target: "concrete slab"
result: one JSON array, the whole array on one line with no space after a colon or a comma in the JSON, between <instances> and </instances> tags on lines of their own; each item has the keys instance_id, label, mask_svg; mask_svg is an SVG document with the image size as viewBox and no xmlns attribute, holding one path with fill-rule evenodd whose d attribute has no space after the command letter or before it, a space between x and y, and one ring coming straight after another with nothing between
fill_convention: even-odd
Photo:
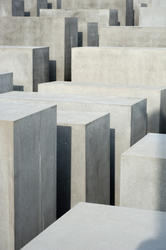
<instances>
[{"instance_id":1,"label":"concrete slab","mask_svg":"<svg viewBox=\"0 0 166 250\"><path fill-rule=\"evenodd\" d=\"M108 250L112 249L117 250L158 250L156 249L165 250L166 238L165 240L166 228L166 214L163 212L150 211L117 207L81 203L75 207L58 221L26 246L22 250L59 250L57 249L70 250L76 249L83 250L87 249L96 250L102 250L100 249Z\"/></svg>"},{"instance_id":2,"label":"concrete slab","mask_svg":"<svg viewBox=\"0 0 166 250\"><path fill-rule=\"evenodd\" d=\"M57 206L58 218L68 211L73 206L82 201L103 204L110 204L110 115L105 113L79 112L63 112L59 111L57 118L58 131L57 136L58 136L57 175L57 179L58 183L57 188Z\"/></svg>"},{"instance_id":3,"label":"concrete slab","mask_svg":"<svg viewBox=\"0 0 166 250\"><path fill-rule=\"evenodd\" d=\"M40 103L28 102L13 100L8 101L1 99L0 104L0 176L1 180L0 185L0 235L0 248L3 250L18 250L31 240L52 223L55 221L56 217L56 106L50 103Z\"/></svg>"},{"instance_id":4,"label":"concrete slab","mask_svg":"<svg viewBox=\"0 0 166 250\"><path fill-rule=\"evenodd\" d=\"M57 68L56 71L57 80L71 80L71 47L76 47L78 43L77 18L62 18L40 17L21 17L13 18L7 17L5 18L0 18L0 28L1 32L0 39L0 45L4 46L5 45L31 46L46 46L50 48L50 60L56 61ZM13 37L10 35L14 33Z\"/></svg>"},{"instance_id":5,"label":"concrete slab","mask_svg":"<svg viewBox=\"0 0 166 250\"><path fill-rule=\"evenodd\" d=\"M24 16L24 1L22 0L1 0L0 3L0 16L4 16L2 17L9 16Z\"/></svg>"},{"instance_id":6,"label":"concrete slab","mask_svg":"<svg viewBox=\"0 0 166 250\"><path fill-rule=\"evenodd\" d=\"M78 32L82 32L83 34L83 46L87 46L88 37L87 24L89 22L94 23L98 23L99 26L108 26L110 22L111 14L110 10L108 9L74 9L70 10L64 9L54 9L50 10L40 10L40 16L50 16L55 18L62 17L60 18L70 17L74 18L77 17L78 19Z\"/></svg>"},{"instance_id":7,"label":"concrete slab","mask_svg":"<svg viewBox=\"0 0 166 250\"><path fill-rule=\"evenodd\" d=\"M32 93L8 92L10 93L0 95L0 98L10 99L13 98L17 100L22 99L41 101L46 100L46 101L51 100L57 103L59 111L68 111L95 112L105 112L110 113L111 117L110 127L111 145L111 179L112 191L114 188L114 174L115 176L115 200L116 204L119 204L119 191L120 160L121 154L124 152L132 145L142 138L146 133L147 127L146 104L146 100L135 98L108 97L110 98L87 97L70 95L71 96L64 95L60 95L50 94L48 95L40 93ZM114 197L112 194L111 198L111 202L114 203Z\"/></svg>"},{"instance_id":8,"label":"concrete slab","mask_svg":"<svg viewBox=\"0 0 166 250\"><path fill-rule=\"evenodd\" d=\"M157 26L155 27L162 26L166 27L166 18L165 14L166 10L166 4L165 7L161 7L158 5L156 6L144 8L143 7L139 9L139 26Z\"/></svg>"},{"instance_id":9,"label":"concrete slab","mask_svg":"<svg viewBox=\"0 0 166 250\"><path fill-rule=\"evenodd\" d=\"M99 46L102 47L166 47L166 29L163 27L136 27L138 26L132 27L126 27L122 26L120 27L99 27Z\"/></svg>"},{"instance_id":10,"label":"concrete slab","mask_svg":"<svg viewBox=\"0 0 166 250\"><path fill-rule=\"evenodd\" d=\"M82 48L73 48L72 53L72 81L77 82L87 82L98 83L102 82L107 84L108 83L120 84L123 86L127 87L160 86L165 87L166 80L165 62L166 64L166 48L150 48L142 47L144 48L134 47L102 47L98 48L92 47Z\"/></svg>"},{"instance_id":11,"label":"concrete slab","mask_svg":"<svg viewBox=\"0 0 166 250\"><path fill-rule=\"evenodd\" d=\"M47 47L32 47L4 46L0 46L0 61L4 62L0 64L0 71L3 72L13 72L14 76L13 81L15 86L21 86L24 91L37 91L38 87L38 83L48 81L49 79L49 48Z\"/></svg>"},{"instance_id":12,"label":"concrete slab","mask_svg":"<svg viewBox=\"0 0 166 250\"><path fill-rule=\"evenodd\" d=\"M13 73L0 73L0 93L4 93L6 92L13 91Z\"/></svg>"},{"instance_id":13,"label":"concrete slab","mask_svg":"<svg viewBox=\"0 0 166 250\"><path fill-rule=\"evenodd\" d=\"M144 209L148 209L166 211L166 186L165 182L166 172L165 164L166 160L166 147L164 146L166 142L166 135L162 134L149 134L141 140L122 155L121 170L121 195L120 204L123 206L139 208Z\"/></svg>"},{"instance_id":14,"label":"concrete slab","mask_svg":"<svg viewBox=\"0 0 166 250\"><path fill-rule=\"evenodd\" d=\"M47 9L47 0L24 0L24 5L25 11L30 12L30 16L39 16L40 12L40 9Z\"/></svg>"},{"instance_id":15,"label":"concrete slab","mask_svg":"<svg viewBox=\"0 0 166 250\"><path fill-rule=\"evenodd\" d=\"M134 7L134 22L135 26L138 26L139 24L139 10L142 5L142 4L146 5L145 9L147 7L151 7L152 5L152 0L135 0L133 1ZM157 1L159 2L161 0Z\"/></svg>"},{"instance_id":16,"label":"concrete slab","mask_svg":"<svg viewBox=\"0 0 166 250\"><path fill-rule=\"evenodd\" d=\"M117 87L113 84L106 85L101 83L100 84L88 83L66 82L53 82L49 83L39 84L38 88L40 93L60 94L71 95L77 95L90 96L88 97L94 96L103 97L101 98L112 96L127 97L131 97L147 99L147 106L148 124L147 131L155 133L165 133L166 123L165 105L166 101L166 89L161 87Z\"/></svg>"}]
</instances>

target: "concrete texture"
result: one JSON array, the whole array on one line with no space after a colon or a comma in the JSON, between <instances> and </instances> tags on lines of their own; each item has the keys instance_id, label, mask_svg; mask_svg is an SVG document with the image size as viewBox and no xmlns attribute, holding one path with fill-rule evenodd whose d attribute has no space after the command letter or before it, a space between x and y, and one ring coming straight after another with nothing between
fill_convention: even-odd
<instances>
[{"instance_id":1,"label":"concrete texture","mask_svg":"<svg viewBox=\"0 0 166 250\"><path fill-rule=\"evenodd\" d=\"M88 26L87 31L88 35L87 46L91 47L95 47L99 46L99 40L98 27L98 23L89 23L87 24Z\"/></svg>"},{"instance_id":2,"label":"concrete texture","mask_svg":"<svg viewBox=\"0 0 166 250\"><path fill-rule=\"evenodd\" d=\"M134 26L136 27L99 27L99 43L100 47L166 47L166 29L163 27L140 27Z\"/></svg>"},{"instance_id":3,"label":"concrete texture","mask_svg":"<svg viewBox=\"0 0 166 250\"><path fill-rule=\"evenodd\" d=\"M136 208L147 209L166 211L166 186L165 182L166 174L166 147L164 146L166 142L166 135L162 134L149 134L141 140L122 155L121 170L121 189L120 202L121 206L134 207Z\"/></svg>"},{"instance_id":4,"label":"concrete texture","mask_svg":"<svg viewBox=\"0 0 166 250\"><path fill-rule=\"evenodd\" d=\"M148 6L143 8L151 7L152 5L152 0L133 0L134 8L134 25L137 26L139 25L139 13L140 7L143 5L141 4L146 4L144 5ZM157 0L158 2L161 0Z\"/></svg>"},{"instance_id":5,"label":"concrete texture","mask_svg":"<svg viewBox=\"0 0 166 250\"><path fill-rule=\"evenodd\" d=\"M50 60L56 60L57 69L56 70L57 80L71 80L71 47L75 47L78 43L77 22L77 18L66 18L36 17L25 17L9 18L0 18L0 31L1 29L0 38L0 45L8 45L31 46L48 46L50 49ZM15 35L11 36L12 32Z\"/></svg>"},{"instance_id":6,"label":"concrete texture","mask_svg":"<svg viewBox=\"0 0 166 250\"><path fill-rule=\"evenodd\" d=\"M133 26L134 24L134 0L126 0L126 25L129 26Z\"/></svg>"},{"instance_id":7,"label":"concrete texture","mask_svg":"<svg viewBox=\"0 0 166 250\"><path fill-rule=\"evenodd\" d=\"M53 82L51 83L39 84L39 92L44 93L67 95L78 95L87 96L92 97L90 96L107 97L112 96L127 97L131 97L147 99L147 106L148 124L147 130L148 132L159 133L159 132L164 133L166 132L165 127L166 129L166 116L165 112L166 94L166 89L161 87L117 87L113 84L105 85L101 83L100 84L88 83L66 82Z\"/></svg>"},{"instance_id":8,"label":"concrete texture","mask_svg":"<svg viewBox=\"0 0 166 250\"><path fill-rule=\"evenodd\" d=\"M41 101L39 100L51 101L51 100L58 104L58 111L69 111L94 112L105 112L110 113L111 117L110 127L111 145L111 181L111 190L114 190L114 174L115 176L115 200L116 204L119 204L119 191L120 159L121 154L124 152L132 145L142 138L146 133L147 125L146 104L146 100L136 98L106 97L102 98L96 97L87 97L71 95L70 96L64 95L60 95L50 94L48 95L40 93L29 93L11 92L6 94L2 94L0 97L7 99L11 99L11 98L16 100L23 99ZM112 204L114 202L114 196L112 192L111 197Z\"/></svg>"},{"instance_id":9,"label":"concrete texture","mask_svg":"<svg viewBox=\"0 0 166 250\"><path fill-rule=\"evenodd\" d=\"M57 250L61 249L66 250L77 250L75 249L83 250L87 249L96 250L111 250L109 249L118 250L165 250L166 238L165 240L166 228L166 214L162 212L150 211L134 209L124 208L90 204L80 203L58 221L26 246L22 250Z\"/></svg>"},{"instance_id":10,"label":"concrete texture","mask_svg":"<svg viewBox=\"0 0 166 250\"><path fill-rule=\"evenodd\" d=\"M4 93L6 92L13 91L13 73L0 73L0 93Z\"/></svg>"},{"instance_id":11,"label":"concrete texture","mask_svg":"<svg viewBox=\"0 0 166 250\"><path fill-rule=\"evenodd\" d=\"M4 16L2 17L9 16L24 16L24 1L22 0L1 0L0 3L0 16Z\"/></svg>"},{"instance_id":12,"label":"concrete texture","mask_svg":"<svg viewBox=\"0 0 166 250\"><path fill-rule=\"evenodd\" d=\"M110 22L112 16L110 10L106 9L81 9L63 10L53 9L51 10L41 10L40 13L41 16L51 16L55 18L61 17L62 18L69 17L73 17L73 18L77 17L78 19L78 32L82 32L83 34L83 46L87 46L88 37L87 24L89 22L94 23L98 23L99 26L108 26Z\"/></svg>"},{"instance_id":13,"label":"concrete texture","mask_svg":"<svg viewBox=\"0 0 166 250\"><path fill-rule=\"evenodd\" d=\"M14 73L14 77L13 79L14 85L18 86L22 86L23 90L26 91L37 91L38 87L38 83L44 82L49 80L49 48L45 47L26 47L6 46L0 46L0 61L4 63L0 63L0 71L3 72L12 72Z\"/></svg>"},{"instance_id":14,"label":"concrete texture","mask_svg":"<svg viewBox=\"0 0 166 250\"><path fill-rule=\"evenodd\" d=\"M56 106L50 103L38 103L29 102L10 100L9 101L1 99L0 104L0 176L1 180L0 185L0 235L0 250L18 250L40 233L44 229L55 221L56 217Z\"/></svg>"},{"instance_id":15,"label":"concrete texture","mask_svg":"<svg viewBox=\"0 0 166 250\"><path fill-rule=\"evenodd\" d=\"M39 16L40 12L40 9L47 9L47 0L24 0L24 5L25 11L30 12L30 16Z\"/></svg>"},{"instance_id":16,"label":"concrete texture","mask_svg":"<svg viewBox=\"0 0 166 250\"><path fill-rule=\"evenodd\" d=\"M98 83L102 82L107 84L108 83L113 83L118 86L119 85L127 87L131 87L135 86L139 87L148 86L161 86L165 87L166 72L165 68L166 60L166 48L158 48L120 47L108 47L92 48L89 47L85 48L74 48L72 51L72 81L77 82L87 82Z\"/></svg>"},{"instance_id":17,"label":"concrete texture","mask_svg":"<svg viewBox=\"0 0 166 250\"><path fill-rule=\"evenodd\" d=\"M86 0L82 1L78 0L63 0L61 5L62 9L116 9L118 10L119 20L121 24L121 25L125 25L126 19L126 2L123 0Z\"/></svg>"},{"instance_id":18,"label":"concrete texture","mask_svg":"<svg viewBox=\"0 0 166 250\"><path fill-rule=\"evenodd\" d=\"M63 112L59 111L57 116L58 134L58 148L57 163L58 161L57 170L57 182L58 180L57 193L58 199L57 203L58 217L62 216L65 213L73 206L82 201L103 204L110 204L110 115L105 113L70 112Z\"/></svg>"},{"instance_id":19,"label":"concrete texture","mask_svg":"<svg viewBox=\"0 0 166 250\"><path fill-rule=\"evenodd\" d=\"M143 7L139 9L139 25L142 26L154 26L158 27L159 26L166 26L166 15L165 17L166 9L166 4L165 7L156 6L152 7L143 8Z\"/></svg>"}]
</instances>

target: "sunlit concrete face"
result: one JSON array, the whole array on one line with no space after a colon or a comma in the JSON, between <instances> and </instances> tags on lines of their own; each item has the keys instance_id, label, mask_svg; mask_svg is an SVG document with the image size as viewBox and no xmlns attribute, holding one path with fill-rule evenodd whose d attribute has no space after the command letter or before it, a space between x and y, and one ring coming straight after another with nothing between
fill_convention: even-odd
<instances>
[{"instance_id":1,"label":"sunlit concrete face","mask_svg":"<svg viewBox=\"0 0 166 250\"><path fill-rule=\"evenodd\" d=\"M146 8L140 8L139 13L139 25L142 26L155 26L157 27L162 26L166 27L166 18L165 14L166 10L166 3L164 7L161 7L158 5Z\"/></svg>"},{"instance_id":2,"label":"sunlit concrete face","mask_svg":"<svg viewBox=\"0 0 166 250\"><path fill-rule=\"evenodd\" d=\"M166 140L166 134L149 134L146 136L122 155L121 166L121 182L120 205L123 206L132 207L136 208L166 211L166 186L165 182L166 174L166 146L165 148Z\"/></svg>"}]
</instances>

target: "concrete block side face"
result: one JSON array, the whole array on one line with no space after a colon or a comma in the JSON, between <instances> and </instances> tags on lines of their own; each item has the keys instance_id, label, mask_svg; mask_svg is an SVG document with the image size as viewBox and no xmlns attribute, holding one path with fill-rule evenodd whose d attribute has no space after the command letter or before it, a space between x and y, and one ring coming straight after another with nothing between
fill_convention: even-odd
<instances>
[{"instance_id":1,"label":"concrete block side face","mask_svg":"<svg viewBox=\"0 0 166 250\"><path fill-rule=\"evenodd\" d=\"M165 108L166 104L166 89L165 89L161 91L161 95L160 108L160 133L166 133L166 112Z\"/></svg>"},{"instance_id":2,"label":"concrete block side face","mask_svg":"<svg viewBox=\"0 0 166 250\"><path fill-rule=\"evenodd\" d=\"M131 146L137 142L144 137L147 133L147 102L146 100L142 100L142 101L134 105L133 105L132 109L131 118Z\"/></svg>"},{"instance_id":3,"label":"concrete block side face","mask_svg":"<svg viewBox=\"0 0 166 250\"><path fill-rule=\"evenodd\" d=\"M76 18L65 18L65 67L64 78L66 81L70 81L71 79L71 49L74 47L78 47L78 19Z\"/></svg>"},{"instance_id":4,"label":"concrete block side face","mask_svg":"<svg viewBox=\"0 0 166 250\"><path fill-rule=\"evenodd\" d=\"M1 196L0 203L0 219L1 217L0 226L0 238L1 246L0 246L2 250L14 250L15 239L14 234L14 179L14 163L13 154L14 156L13 147L13 124L10 122L4 121L0 121L0 142L1 140L0 147L0 179L1 177L0 186L0 192Z\"/></svg>"},{"instance_id":5,"label":"concrete block side face","mask_svg":"<svg viewBox=\"0 0 166 250\"><path fill-rule=\"evenodd\" d=\"M13 74L11 73L7 73L9 74L0 74L0 93L3 93L13 91Z\"/></svg>"},{"instance_id":6,"label":"concrete block side face","mask_svg":"<svg viewBox=\"0 0 166 250\"><path fill-rule=\"evenodd\" d=\"M86 200L87 202L103 204L110 204L110 120L109 115L101 118L87 125L86 130Z\"/></svg>"},{"instance_id":7,"label":"concrete block side face","mask_svg":"<svg viewBox=\"0 0 166 250\"><path fill-rule=\"evenodd\" d=\"M87 46L94 47L92 46L97 47L99 46L99 40L98 27L98 23L88 23L87 26Z\"/></svg>"},{"instance_id":8,"label":"concrete block side face","mask_svg":"<svg viewBox=\"0 0 166 250\"><path fill-rule=\"evenodd\" d=\"M49 80L49 48L39 48L37 49L33 49L33 91L38 91L38 84L44 82L48 82Z\"/></svg>"},{"instance_id":9,"label":"concrete block side face","mask_svg":"<svg viewBox=\"0 0 166 250\"><path fill-rule=\"evenodd\" d=\"M58 126L57 129L57 218L61 217L65 213L70 210L71 206L71 142L72 130L71 126Z\"/></svg>"},{"instance_id":10,"label":"concrete block side face","mask_svg":"<svg viewBox=\"0 0 166 250\"><path fill-rule=\"evenodd\" d=\"M11 0L12 2L12 16L24 16L24 0Z\"/></svg>"},{"instance_id":11,"label":"concrete block side face","mask_svg":"<svg viewBox=\"0 0 166 250\"><path fill-rule=\"evenodd\" d=\"M75 205L80 202L85 202L86 200L86 149L85 138L86 134L85 127L84 125L80 126L81 125L77 125L72 127L72 144L71 157L72 155L71 162L71 167L72 165L71 172L71 208Z\"/></svg>"},{"instance_id":12,"label":"concrete block side face","mask_svg":"<svg viewBox=\"0 0 166 250\"><path fill-rule=\"evenodd\" d=\"M134 24L134 11L133 0L126 0L126 25L129 26L133 26Z\"/></svg>"},{"instance_id":13,"label":"concrete block side face","mask_svg":"<svg viewBox=\"0 0 166 250\"><path fill-rule=\"evenodd\" d=\"M121 194L120 205L128 207L141 209L154 210L166 211L166 206L165 202L166 196L165 188L166 188L165 180L166 172L165 163L165 159L154 158L150 158L135 156L129 156L124 154L122 157L121 172Z\"/></svg>"},{"instance_id":14,"label":"concrete block side face","mask_svg":"<svg viewBox=\"0 0 166 250\"><path fill-rule=\"evenodd\" d=\"M109 24L111 26L118 26L118 10L114 9L110 9Z\"/></svg>"}]
</instances>

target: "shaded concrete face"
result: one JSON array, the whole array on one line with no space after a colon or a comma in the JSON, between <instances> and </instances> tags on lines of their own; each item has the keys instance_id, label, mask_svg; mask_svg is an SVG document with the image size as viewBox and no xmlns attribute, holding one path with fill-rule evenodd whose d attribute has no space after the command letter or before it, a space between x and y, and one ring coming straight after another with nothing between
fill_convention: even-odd
<instances>
[{"instance_id":1,"label":"shaded concrete face","mask_svg":"<svg viewBox=\"0 0 166 250\"><path fill-rule=\"evenodd\" d=\"M0 189L1 196L0 205L0 215L1 219L0 228L0 241L2 250L18 250L36 236L48 226L55 221L56 217L56 107L50 104L39 104L29 103L22 101L18 102L13 100L10 101L0 100L0 139L1 137L0 152L0 174L1 178Z\"/></svg>"},{"instance_id":2,"label":"shaded concrete face","mask_svg":"<svg viewBox=\"0 0 166 250\"><path fill-rule=\"evenodd\" d=\"M123 0L98 0L100 1L92 0L86 0L82 1L76 0L63 0L62 3L62 9L118 9L119 20L121 24L121 25L125 25L126 19L126 2Z\"/></svg>"},{"instance_id":3,"label":"shaded concrete face","mask_svg":"<svg viewBox=\"0 0 166 250\"><path fill-rule=\"evenodd\" d=\"M30 46L45 46L49 47L49 51L50 55L49 59L56 61L57 68L56 70L57 80L71 80L71 71L69 72L71 65L71 47L75 47L78 45L77 18L62 18L40 17L22 17L12 18L0 18L0 28L1 32L0 39L0 45L9 45ZM10 35L14 32L13 36Z\"/></svg>"},{"instance_id":4,"label":"shaded concrete face","mask_svg":"<svg viewBox=\"0 0 166 250\"><path fill-rule=\"evenodd\" d=\"M6 92L13 91L13 73L0 73L0 93L4 93Z\"/></svg>"},{"instance_id":5,"label":"shaded concrete face","mask_svg":"<svg viewBox=\"0 0 166 250\"><path fill-rule=\"evenodd\" d=\"M148 86L161 86L165 87L166 71L165 72L166 52L166 48L158 48L118 47L113 47L87 48L83 48L74 48L72 51L72 81L77 82L87 82L98 83L102 82L107 84L108 83L113 83L118 86L132 87L135 86L139 87Z\"/></svg>"},{"instance_id":6,"label":"shaded concrete face","mask_svg":"<svg viewBox=\"0 0 166 250\"><path fill-rule=\"evenodd\" d=\"M87 24L89 22L94 22L98 23L99 26L107 26L109 25L110 15L111 15L109 10L103 9L90 9L64 10L63 9L59 10L51 9L53 10L41 10L40 12L40 16L51 16L55 18L60 17L64 17L62 18L69 17L77 17L78 19L78 31L83 33L83 46L87 46L88 37Z\"/></svg>"},{"instance_id":7,"label":"shaded concrete face","mask_svg":"<svg viewBox=\"0 0 166 250\"><path fill-rule=\"evenodd\" d=\"M140 8L139 11L139 25L142 26L157 26L155 27L162 26L166 26L166 15L165 17L166 9L166 3L164 7L160 7L159 5L145 8Z\"/></svg>"},{"instance_id":8,"label":"shaded concrete face","mask_svg":"<svg viewBox=\"0 0 166 250\"><path fill-rule=\"evenodd\" d=\"M166 139L166 135L162 134L149 134L141 140L122 155L121 170L121 186L120 205L123 206L155 210L166 211L166 205L165 201L166 197L165 186L165 180L166 172L165 165L166 153L165 146Z\"/></svg>"},{"instance_id":9,"label":"shaded concrete face","mask_svg":"<svg viewBox=\"0 0 166 250\"><path fill-rule=\"evenodd\" d=\"M22 86L23 90L26 91L37 91L37 89L38 83L43 82L48 81L49 73L49 66L48 62L49 58L49 49L45 47L26 47L6 46L0 46L0 59L4 63L0 64L0 71L7 72L13 72L13 81L14 85L18 86Z\"/></svg>"},{"instance_id":10,"label":"shaded concrete face","mask_svg":"<svg viewBox=\"0 0 166 250\"><path fill-rule=\"evenodd\" d=\"M162 132L160 133L165 133L166 123L165 125L166 117L165 111L166 95L166 91L164 88L150 87L142 87L138 88L134 87L118 87L111 83L107 85L100 83L101 84L89 83L65 82L53 82L51 83L39 84L39 92L43 93L72 95L80 95L89 96L107 97L111 96L128 97L143 98L147 98L147 116L148 114L147 131L150 132L157 133Z\"/></svg>"},{"instance_id":11,"label":"shaded concrete face","mask_svg":"<svg viewBox=\"0 0 166 250\"><path fill-rule=\"evenodd\" d=\"M14 92L10 93L1 95L1 98L12 98L17 100L22 99L37 101L52 101L58 104L58 111L68 111L93 112L106 112L110 113L111 117L110 127L111 133L111 140L112 144L111 151L111 167L113 175L111 178L113 182L115 178L115 200L116 204L119 204L119 193L120 185L119 187L120 162L120 158L121 154L127 150L131 145L141 139L146 134L147 126L146 104L146 100L139 99L135 98L131 98L111 97L105 98L76 96L58 95L52 94L49 95L33 93L24 93ZM112 199L114 200L114 196Z\"/></svg>"},{"instance_id":12,"label":"shaded concrete face","mask_svg":"<svg viewBox=\"0 0 166 250\"><path fill-rule=\"evenodd\" d=\"M158 249L165 250L165 245L166 221L166 217L165 213L153 211L149 211L125 208L89 204L81 203L75 207L58 221L26 246L22 250L45 250L45 245L47 245L47 250L57 249L72 250L74 245L76 249L84 250L89 248L93 250L99 250L103 249L103 244L105 250L115 249L116 250L122 249L127 250L154 250ZM160 235L160 228L161 224L163 232ZM135 229L133 231L133 224Z\"/></svg>"},{"instance_id":13,"label":"shaded concrete face","mask_svg":"<svg viewBox=\"0 0 166 250\"><path fill-rule=\"evenodd\" d=\"M166 29L163 27L138 27L134 26L136 27L99 27L99 43L100 47L165 47L166 45Z\"/></svg>"}]
</instances>

